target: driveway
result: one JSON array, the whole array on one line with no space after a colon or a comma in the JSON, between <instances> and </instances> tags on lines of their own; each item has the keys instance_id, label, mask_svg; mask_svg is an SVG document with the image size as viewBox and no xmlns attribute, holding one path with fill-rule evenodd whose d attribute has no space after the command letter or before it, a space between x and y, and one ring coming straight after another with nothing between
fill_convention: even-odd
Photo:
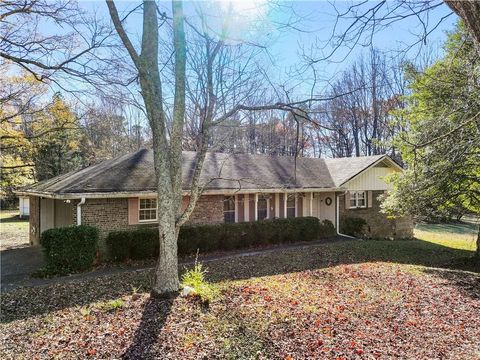
<instances>
[{"instance_id":1,"label":"driveway","mask_svg":"<svg viewBox=\"0 0 480 360\"><path fill-rule=\"evenodd\" d=\"M13 287L17 287L17 286L30 278L30 274L44 266L42 250L40 246L34 247L26 247L14 249L11 249L0 251L1 275L1 290L7 290Z\"/></svg>"}]
</instances>

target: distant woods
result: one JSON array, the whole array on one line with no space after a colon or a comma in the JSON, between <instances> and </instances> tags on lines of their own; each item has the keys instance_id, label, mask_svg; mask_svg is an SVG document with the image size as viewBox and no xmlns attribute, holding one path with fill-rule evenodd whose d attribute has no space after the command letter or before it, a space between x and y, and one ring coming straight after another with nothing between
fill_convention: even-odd
<instances>
[{"instance_id":1,"label":"distant woods","mask_svg":"<svg viewBox=\"0 0 480 360\"><path fill-rule=\"evenodd\" d=\"M1 174L0 182L3 194L8 196L14 188L36 181L40 181L142 148L149 145L149 133L138 114L117 102L101 99L98 103L80 107L76 104L68 101L59 93L51 95L46 91L46 87L27 74L1 78L2 98L0 102ZM18 94L9 97L12 92Z\"/></svg>"},{"instance_id":2,"label":"distant woods","mask_svg":"<svg viewBox=\"0 0 480 360\"><path fill-rule=\"evenodd\" d=\"M344 157L387 154L400 160L400 156L392 141L397 132L405 129L394 118L394 113L404 107L404 97L408 91L405 70L416 66L412 63L402 62L395 58L389 58L378 50L371 48L336 77L326 89L323 101L312 101L303 106L304 116L295 113L276 110L247 112L225 121L218 126L212 139L212 145L220 151L255 153L274 155L320 157ZM185 148L193 150L195 132L187 131L188 136L185 142ZM188 129L191 120L187 118Z\"/></svg>"}]
</instances>

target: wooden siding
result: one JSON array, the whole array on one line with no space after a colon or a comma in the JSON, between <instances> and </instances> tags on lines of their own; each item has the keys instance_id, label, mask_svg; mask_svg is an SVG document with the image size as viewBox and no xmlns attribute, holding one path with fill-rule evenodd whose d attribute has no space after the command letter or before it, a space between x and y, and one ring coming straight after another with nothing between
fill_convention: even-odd
<instances>
[{"instance_id":1,"label":"wooden siding","mask_svg":"<svg viewBox=\"0 0 480 360\"><path fill-rule=\"evenodd\" d=\"M54 217L55 213L54 208L55 208L55 204L53 199L41 198L40 201L40 234L44 231L55 227L55 221Z\"/></svg>"},{"instance_id":2,"label":"wooden siding","mask_svg":"<svg viewBox=\"0 0 480 360\"><path fill-rule=\"evenodd\" d=\"M72 203L67 203L62 200L55 200L54 208L55 214L54 226L57 228L60 227L64 227L74 225L73 220L73 211L74 211Z\"/></svg>"},{"instance_id":3,"label":"wooden siding","mask_svg":"<svg viewBox=\"0 0 480 360\"><path fill-rule=\"evenodd\" d=\"M372 167L355 177L349 181L344 185L347 189L352 191L369 190L387 190L391 189L391 185L386 183L383 178L388 175L398 171L397 169L386 167Z\"/></svg>"}]
</instances>

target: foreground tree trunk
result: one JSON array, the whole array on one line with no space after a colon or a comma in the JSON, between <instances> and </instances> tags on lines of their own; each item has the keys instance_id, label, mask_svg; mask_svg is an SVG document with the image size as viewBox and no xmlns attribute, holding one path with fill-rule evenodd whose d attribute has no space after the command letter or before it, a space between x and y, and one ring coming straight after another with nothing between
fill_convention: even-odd
<instances>
[{"instance_id":1,"label":"foreground tree trunk","mask_svg":"<svg viewBox=\"0 0 480 360\"><path fill-rule=\"evenodd\" d=\"M480 225L479 223L479 227L477 235L476 246L476 251L475 255L479 260L480 258Z\"/></svg>"},{"instance_id":2,"label":"foreground tree trunk","mask_svg":"<svg viewBox=\"0 0 480 360\"><path fill-rule=\"evenodd\" d=\"M183 5L181 1L172 1L173 28L175 56L175 86L173 120L170 134L168 134L166 114L163 107L162 85L158 63L159 39L157 7L155 1L143 0L143 26L141 48L141 54L137 53L124 29L113 0L106 0L113 23L118 34L129 54L137 70L142 95L149 124L152 131L155 173L157 185L157 199L159 242L159 256L155 273L155 280L152 290L153 295L161 295L175 292L179 289L177 247L177 239L181 223L179 214L182 198L182 143L185 111L186 47L184 29ZM198 160L196 166L200 168L204 163Z\"/></svg>"},{"instance_id":3,"label":"foreground tree trunk","mask_svg":"<svg viewBox=\"0 0 480 360\"><path fill-rule=\"evenodd\" d=\"M478 53L480 53L480 1L476 0L472 1L462 0L445 0L446 4L463 20L468 31L471 35L473 39Z\"/></svg>"}]
</instances>

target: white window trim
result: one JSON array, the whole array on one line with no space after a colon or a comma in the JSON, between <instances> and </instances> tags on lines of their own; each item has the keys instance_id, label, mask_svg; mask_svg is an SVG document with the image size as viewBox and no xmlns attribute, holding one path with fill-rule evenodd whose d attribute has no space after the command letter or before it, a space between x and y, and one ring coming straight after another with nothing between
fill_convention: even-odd
<instances>
[{"instance_id":1,"label":"white window trim","mask_svg":"<svg viewBox=\"0 0 480 360\"><path fill-rule=\"evenodd\" d=\"M355 191L350 194L350 204L349 204L351 209L356 209L367 208L367 191ZM358 195L363 193L364 206L359 206L358 203L359 200ZM354 205L352 206L351 202L352 200L354 201Z\"/></svg>"},{"instance_id":2,"label":"white window trim","mask_svg":"<svg viewBox=\"0 0 480 360\"><path fill-rule=\"evenodd\" d=\"M225 213L234 213L234 223L237 223L238 221L238 210L237 212L238 206L237 195L234 195L234 208L233 210L229 210L227 211L223 210L224 218L225 219ZM224 199L225 202L225 198L229 198L231 196L225 196ZM224 221L225 224L225 220Z\"/></svg>"},{"instance_id":3,"label":"white window trim","mask_svg":"<svg viewBox=\"0 0 480 360\"><path fill-rule=\"evenodd\" d=\"M155 209L155 219L152 219L140 220L140 211L143 210L153 210L153 208L148 208L142 209L140 208L140 204L141 200L149 199L150 200L152 199L156 201L156 202L158 201L157 198L145 197L143 198L139 198L138 201L138 222L141 223L147 223L154 222L158 221L158 204L157 202L157 206Z\"/></svg>"},{"instance_id":4,"label":"white window trim","mask_svg":"<svg viewBox=\"0 0 480 360\"><path fill-rule=\"evenodd\" d=\"M269 195L261 195L260 193L260 195L265 197L266 199L266 208L267 212L265 220L270 219L270 199ZM255 221L258 221L258 205L259 195L257 192L255 195Z\"/></svg>"},{"instance_id":5,"label":"white window trim","mask_svg":"<svg viewBox=\"0 0 480 360\"><path fill-rule=\"evenodd\" d=\"M286 193L285 200L285 218L289 218L287 216L288 210L289 208L291 209L293 207L289 207L288 206L288 196L294 196L295 204L294 202L294 207L295 213L294 218L298 217L298 212L297 207L298 209L297 202L297 195L295 194L290 193Z\"/></svg>"}]
</instances>

